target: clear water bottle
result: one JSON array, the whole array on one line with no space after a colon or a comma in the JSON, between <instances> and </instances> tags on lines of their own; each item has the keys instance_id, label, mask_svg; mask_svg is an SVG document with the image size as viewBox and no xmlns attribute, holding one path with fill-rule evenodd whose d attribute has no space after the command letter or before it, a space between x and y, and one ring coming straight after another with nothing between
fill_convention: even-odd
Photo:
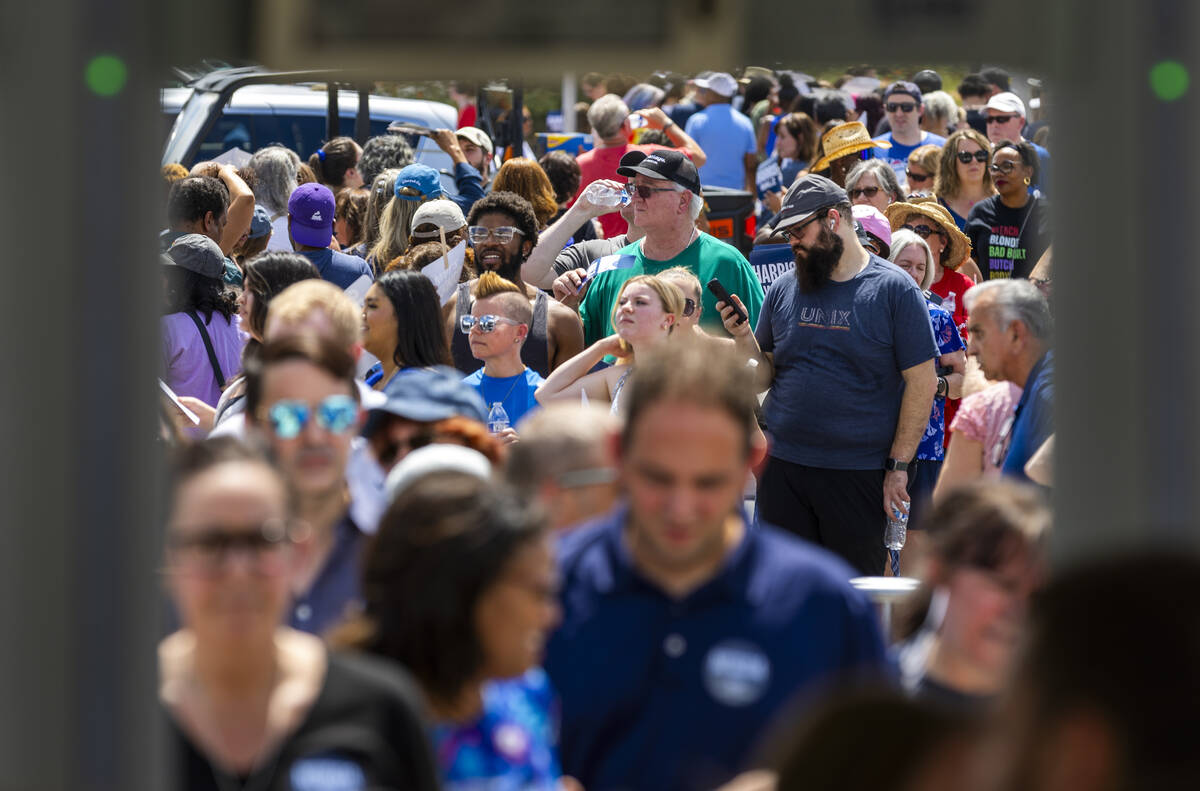
<instances>
[{"instance_id":1,"label":"clear water bottle","mask_svg":"<svg viewBox=\"0 0 1200 791\"><path fill-rule=\"evenodd\" d=\"M493 402L487 417L488 430L493 434L497 434L509 428L510 424L509 417L503 407L501 402Z\"/></svg>"},{"instance_id":2,"label":"clear water bottle","mask_svg":"<svg viewBox=\"0 0 1200 791\"><path fill-rule=\"evenodd\" d=\"M951 291L943 300L941 307L943 308L952 315L955 313L957 305L956 296L956 292Z\"/></svg>"},{"instance_id":3,"label":"clear water bottle","mask_svg":"<svg viewBox=\"0 0 1200 791\"><path fill-rule=\"evenodd\" d=\"M908 514L897 508L893 508L893 516L889 517L885 530L883 542L886 548L893 550L900 550L905 546L908 518ZM905 502L905 508L909 507L910 503Z\"/></svg>"},{"instance_id":4,"label":"clear water bottle","mask_svg":"<svg viewBox=\"0 0 1200 791\"><path fill-rule=\"evenodd\" d=\"M614 207L627 205L631 197L624 191L599 182L594 182L586 188L584 194L588 201L597 206L608 207Z\"/></svg>"}]
</instances>

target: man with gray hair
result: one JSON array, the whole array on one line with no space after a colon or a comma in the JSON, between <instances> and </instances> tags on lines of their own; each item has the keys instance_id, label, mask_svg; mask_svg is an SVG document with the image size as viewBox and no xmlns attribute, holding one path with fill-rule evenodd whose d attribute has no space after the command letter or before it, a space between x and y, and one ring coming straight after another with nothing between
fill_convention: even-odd
<instances>
[{"instance_id":1,"label":"man with gray hair","mask_svg":"<svg viewBox=\"0 0 1200 791\"><path fill-rule=\"evenodd\" d=\"M298 185L297 173L300 160L297 154L282 145L272 145L259 149L248 162L256 177L256 183L254 187L255 202L266 210L272 224L272 234L267 247L268 251L294 252L287 226L289 198Z\"/></svg>"},{"instance_id":2,"label":"man with gray hair","mask_svg":"<svg viewBox=\"0 0 1200 791\"><path fill-rule=\"evenodd\" d=\"M612 334L611 316L616 299L625 281L639 274L655 275L673 267L682 267L692 272L704 284L715 278L731 293L740 296L747 310L751 327L756 322L763 299L763 288L749 263L737 248L697 229L695 221L703 206L699 176L694 162L675 149L661 149L648 154L630 150L620 161L617 174L629 179L625 189L630 196L634 222L646 235L613 255L596 260L584 274L588 292L580 305L586 344L592 344ZM706 290L703 302L702 327L712 333L727 337L713 294Z\"/></svg>"},{"instance_id":3,"label":"man with gray hair","mask_svg":"<svg viewBox=\"0 0 1200 791\"><path fill-rule=\"evenodd\" d=\"M580 184L576 199L593 181L616 178L618 164L624 155L630 151L649 152L666 147L654 145L634 145L629 143L632 132L630 109L621 98L613 94L606 94L595 101L588 110L588 122L592 129L594 148L581 154L577 159L581 172ZM675 147L684 151L698 167L706 163L705 151L659 108L648 108L637 113L645 119L647 128L661 129ZM627 232L627 224L618 212L601 215L599 219L605 238L611 238Z\"/></svg>"},{"instance_id":4,"label":"man with gray hair","mask_svg":"<svg viewBox=\"0 0 1200 791\"><path fill-rule=\"evenodd\" d=\"M969 315L968 354L976 358L984 375L989 379L1010 381L1024 390L1014 413L1007 422L995 447L984 449L1000 467L1003 474L1028 481L1024 470L1028 461L1053 432L1054 356L1051 346L1053 322L1047 301L1038 289L1026 279L987 281L969 290L964 298Z\"/></svg>"}]
</instances>

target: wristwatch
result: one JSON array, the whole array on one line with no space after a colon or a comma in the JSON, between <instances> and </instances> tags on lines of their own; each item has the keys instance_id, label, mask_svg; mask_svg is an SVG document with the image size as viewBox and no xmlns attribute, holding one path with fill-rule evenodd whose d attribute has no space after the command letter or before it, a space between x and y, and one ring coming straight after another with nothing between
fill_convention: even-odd
<instances>
[{"instance_id":1,"label":"wristwatch","mask_svg":"<svg viewBox=\"0 0 1200 791\"><path fill-rule=\"evenodd\" d=\"M910 462L903 461L893 458L888 458L885 464L885 471L907 471Z\"/></svg>"}]
</instances>

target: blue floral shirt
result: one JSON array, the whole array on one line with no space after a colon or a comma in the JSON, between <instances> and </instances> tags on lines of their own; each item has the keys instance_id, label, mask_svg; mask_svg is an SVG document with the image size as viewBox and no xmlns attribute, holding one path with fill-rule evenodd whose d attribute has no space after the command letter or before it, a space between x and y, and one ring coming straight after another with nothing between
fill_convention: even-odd
<instances>
[{"instance_id":1,"label":"blue floral shirt","mask_svg":"<svg viewBox=\"0 0 1200 791\"><path fill-rule=\"evenodd\" d=\"M935 397L929 422L918 448L916 460L939 461L944 460L945 404L945 398ZM927 301L930 315L930 320L939 354L944 355L965 349L965 345L950 313L940 306Z\"/></svg>"},{"instance_id":2,"label":"blue floral shirt","mask_svg":"<svg viewBox=\"0 0 1200 791\"><path fill-rule=\"evenodd\" d=\"M467 725L443 724L434 726L430 732L445 791L523 791L529 789L556 791L561 774L557 746L557 715L556 696L543 669L535 668L519 678L486 683L483 692L483 712L478 720Z\"/></svg>"}]
</instances>

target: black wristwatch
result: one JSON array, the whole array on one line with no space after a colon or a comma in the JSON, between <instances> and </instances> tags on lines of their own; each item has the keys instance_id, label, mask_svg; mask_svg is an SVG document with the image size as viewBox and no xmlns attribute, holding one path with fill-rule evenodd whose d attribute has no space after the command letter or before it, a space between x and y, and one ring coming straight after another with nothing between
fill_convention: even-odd
<instances>
[{"instance_id":1,"label":"black wristwatch","mask_svg":"<svg viewBox=\"0 0 1200 791\"><path fill-rule=\"evenodd\" d=\"M893 458L888 458L885 463L885 471L907 471L910 462L903 461Z\"/></svg>"},{"instance_id":2,"label":"black wristwatch","mask_svg":"<svg viewBox=\"0 0 1200 791\"><path fill-rule=\"evenodd\" d=\"M942 376L937 376L937 383L936 396L944 398L948 396L948 382L946 378Z\"/></svg>"}]
</instances>

